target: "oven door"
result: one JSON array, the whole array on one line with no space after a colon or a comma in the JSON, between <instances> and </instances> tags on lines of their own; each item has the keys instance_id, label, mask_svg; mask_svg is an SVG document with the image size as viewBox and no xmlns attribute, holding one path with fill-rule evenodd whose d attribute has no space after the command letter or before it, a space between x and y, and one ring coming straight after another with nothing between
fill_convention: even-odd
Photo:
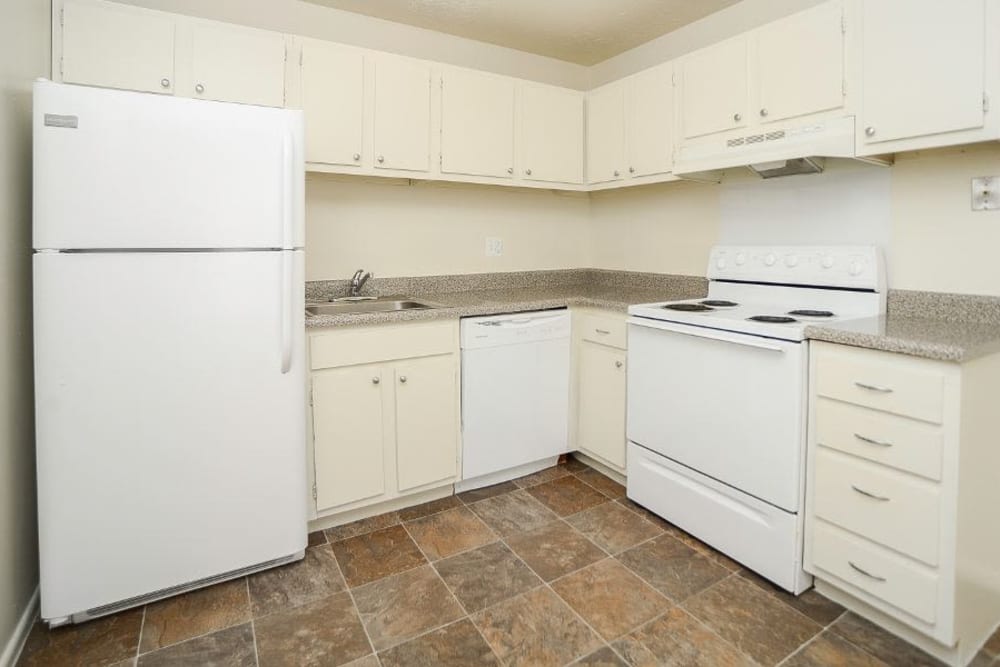
<instances>
[{"instance_id":1,"label":"oven door","mask_svg":"<svg viewBox=\"0 0 1000 667\"><path fill-rule=\"evenodd\" d=\"M807 344L633 317L629 319L628 356L628 440L791 513L800 508L805 434L805 400L807 369Z\"/></svg>"}]
</instances>

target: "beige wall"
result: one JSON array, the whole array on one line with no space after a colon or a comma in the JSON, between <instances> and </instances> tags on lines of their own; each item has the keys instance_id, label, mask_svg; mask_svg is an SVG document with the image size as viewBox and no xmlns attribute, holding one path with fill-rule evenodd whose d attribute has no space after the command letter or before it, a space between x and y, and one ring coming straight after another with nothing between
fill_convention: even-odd
<instances>
[{"instance_id":1,"label":"beige wall","mask_svg":"<svg viewBox=\"0 0 1000 667\"><path fill-rule=\"evenodd\" d=\"M49 2L45 0L3 0L0 4L0 238L0 425L0 657L7 647L12 633L37 584L37 550L34 469L31 320L31 160L30 88L32 79L46 74L49 67Z\"/></svg>"}]
</instances>

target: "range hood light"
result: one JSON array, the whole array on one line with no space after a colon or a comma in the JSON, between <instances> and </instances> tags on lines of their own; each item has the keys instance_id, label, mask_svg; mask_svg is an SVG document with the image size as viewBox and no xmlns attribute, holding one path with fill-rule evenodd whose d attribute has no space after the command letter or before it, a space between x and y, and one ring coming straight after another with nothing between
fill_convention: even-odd
<instances>
[{"instance_id":1,"label":"range hood light","mask_svg":"<svg viewBox=\"0 0 1000 667\"><path fill-rule=\"evenodd\" d=\"M822 157L805 157L785 160L779 160L749 164L748 168L763 179L795 175L823 173L824 168L824 162Z\"/></svg>"}]
</instances>

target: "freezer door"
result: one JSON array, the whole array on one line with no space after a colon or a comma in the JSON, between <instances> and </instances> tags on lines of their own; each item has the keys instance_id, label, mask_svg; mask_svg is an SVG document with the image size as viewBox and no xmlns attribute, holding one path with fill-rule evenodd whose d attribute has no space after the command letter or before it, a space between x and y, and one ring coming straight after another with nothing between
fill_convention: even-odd
<instances>
[{"instance_id":1,"label":"freezer door","mask_svg":"<svg viewBox=\"0 0 1000 667\"><path fill-rule=\"evenodd\" d=\"M306 418L302 252L261 252L215 253L44 253L34 255L35 303L36 410L42 617L57 618L296 553L306 545L307 501L305 423Z\"/></svg>"},{"instance_id":2,"label":"freezer door","mask_svg":"<svg viewBox=\"0 0 1000 667\"><path fill-rule=\"evenodd\" d=\"M299 248L303 246L304 171L301 112L60 84L40 80L34 88L34 248L43 249Z\"/></svg>"}]
</instances>

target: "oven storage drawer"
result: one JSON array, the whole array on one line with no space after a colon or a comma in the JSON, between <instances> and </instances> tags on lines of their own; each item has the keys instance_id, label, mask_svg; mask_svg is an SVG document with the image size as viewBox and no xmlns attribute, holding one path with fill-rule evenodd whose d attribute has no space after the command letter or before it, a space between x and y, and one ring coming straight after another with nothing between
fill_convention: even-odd
<instances>
[{"instance_id":1,"label":"oven storage drawer","mask_svg":"<svg viewBox=\"0 0 1000 667\"><path fill-rule=\"evenodd\" d=\"M937 566L939 557L941 503L938 485L919 478L858 459L824 447L817 447L815 464L814 515L927 564Z\"/></svg>"},{"instance_id":2,"label":"oven storage drawer","mask_svg":"<svg viewBox=\"0 0 1000 667\"><path fill-rule=\"evenodd\" d=\"M937 481L941 481L944 433L942 427L835 400L819 397L816 402L815 413L815 428L817 444Z\"/></svg>"},{"instance_id":3,"label":"oven storage drawer","mask_svg":"<svg viewBox=\"0 0 1000 667\"><path fill-rule=\"evenodd\" d=\"M869 350L829 345L817 350L817 390L818 395L939 424L943 422L944 376L939 370L919 360Z\"/></svg>"},{"instance_id":4,"label":"oven storage drawer","mask_svg":"<svg viewBox=\"0 0 1000 667\"><path fill-rule=\"evenodd\" d=\"M812 560L820 575L829 574L866 594L878 599L905 613L901 619L906 621L908 615L932 625L938 621L939 574L935 571L844 531L823 521L816 521L813 528Z\"/></svg>"},{"instance_id":5,"label":"oven storage drawer","mask_svg":"<svg viewBox=\"0 0 1000 667\"><path fill-rule=\"evenodd\" d=\"M580 329L581 339L623 350L627 349L627 336L626 332L627 326L624 318L615 318L589 314L581 314L578 321Z\"/></svg>"}]
</instances>

